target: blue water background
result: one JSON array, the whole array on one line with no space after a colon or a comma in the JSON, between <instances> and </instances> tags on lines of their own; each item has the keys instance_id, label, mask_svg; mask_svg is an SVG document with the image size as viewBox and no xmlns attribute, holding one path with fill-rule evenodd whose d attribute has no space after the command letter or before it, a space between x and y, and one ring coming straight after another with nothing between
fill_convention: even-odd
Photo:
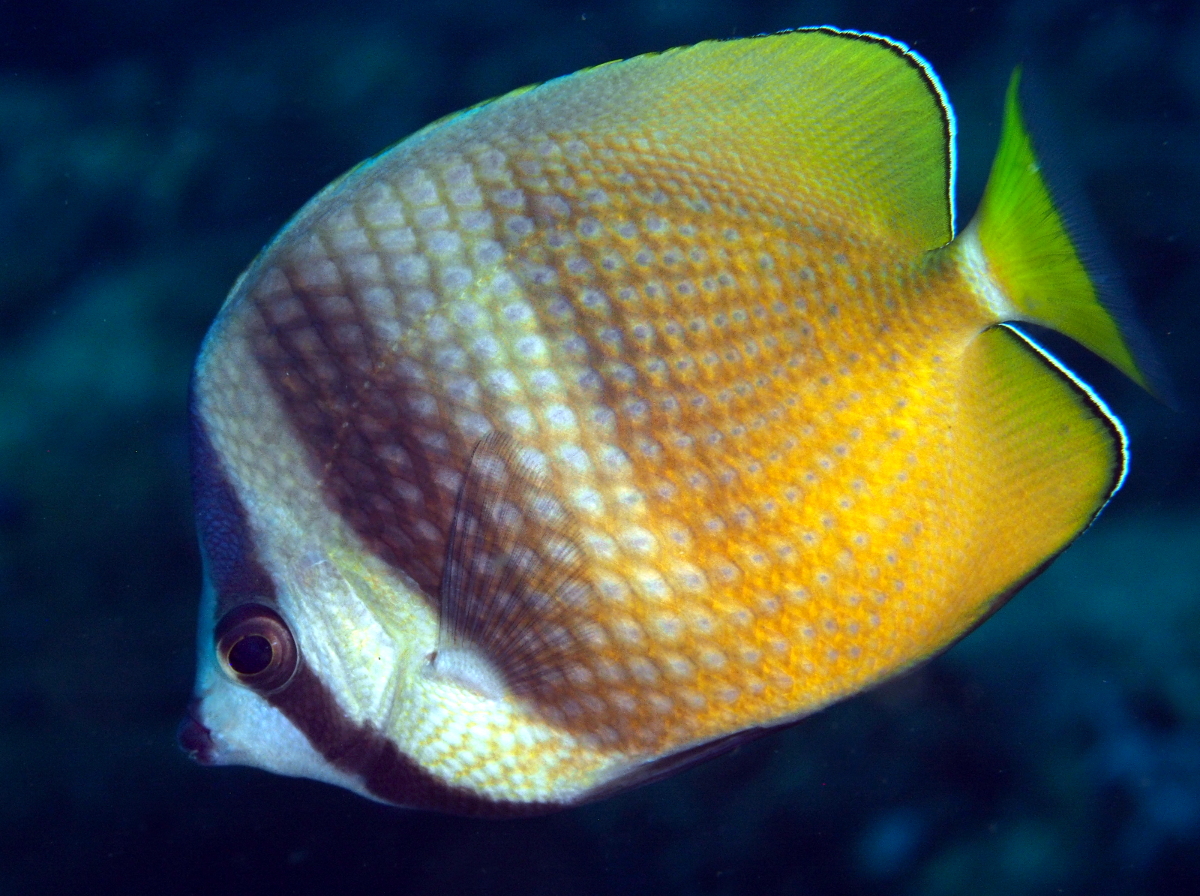
<instances>
[{"instance_id":1,"label":"blue water background","mask_svg":"<svg viewBox=\"0 0 1200 896\"><path fill-rule=\"evenodd\" d=\"M1194 3L1031 0L997 3L616 0L612 2L374 2L222 3L54 0L0 4L0 892L234 893L809 894L1192 894L1200 892L1200 347L1200 6ZM947 654L913 673L678 778L605 802L535 821L481 822L391 810L324 786L237 769L200 770L174 748L173 729L190 690L199 568L188 503L184 405L189 367L200 339L233 279L288 216L335 175L436 117L507 90L617 57L693 42L813 23L878 31L908 42L936 66L957 109L960 133L959 216L970 215L995 147L1003 86L1014 62L1030 63L1112 254L1174 379L1182 411L1167 410L1085 353L1054 343L1126 420L1135 450L1130 482L1094 529L993 619Z\"/></svg>"}]
</instances>

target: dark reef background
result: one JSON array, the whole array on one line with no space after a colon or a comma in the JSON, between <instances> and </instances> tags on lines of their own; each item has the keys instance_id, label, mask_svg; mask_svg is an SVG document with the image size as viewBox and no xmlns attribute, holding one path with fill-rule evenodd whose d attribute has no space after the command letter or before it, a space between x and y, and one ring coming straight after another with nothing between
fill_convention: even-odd
<instances>
[{"instance_id":1,"label":"dark reef background","mask_svg":"<svg viewBox=\"0 0 1200 896\"><path fill-rule=\"evenodd\" d=\"M1200 3L1021 0L993 3L856 0L515 0L219 2L172 0L0 0L0 892L238 893L735 894L1200 894L1200 351ZM1036 68L1071 162L1179 392L1181 413L1166 408L1070 346L1063 353L1127 421L1135 452L1131 478L1099 523L1030 588L948 654L909 675L681 777L602 803L533 821L481 822L391 810L324 786L240 769L201 770L174 747L174 728L191 686L199 566L190 517L184 406L189 367L204 330L238 273L289 215L336 174L440 115L515 87L607 60L698 40L826 23L889 34L910 44L936 66L957 109L960 137L959 216L974 208L995 146L1004 82L1018 60Z\"/></svg>"}]
</instances>

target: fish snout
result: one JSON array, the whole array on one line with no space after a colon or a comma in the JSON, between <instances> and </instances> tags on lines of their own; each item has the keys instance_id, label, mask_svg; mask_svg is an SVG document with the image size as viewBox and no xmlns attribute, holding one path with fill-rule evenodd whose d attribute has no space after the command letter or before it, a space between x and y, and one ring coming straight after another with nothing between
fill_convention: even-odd
<instances>
[{"instance_id":1,"label":"fish snout","mask_svg":"<svg viewBox=\"0 0 1200 896\"><path fill-rule=\"evenodd\" d=\"M202 765L213 765L213 752L214 744L211 732L199 719L200 700L192 699L189 704L185 714L178 727L176 737L179 747L193 760Z\"/></svg>"}]
</instances>

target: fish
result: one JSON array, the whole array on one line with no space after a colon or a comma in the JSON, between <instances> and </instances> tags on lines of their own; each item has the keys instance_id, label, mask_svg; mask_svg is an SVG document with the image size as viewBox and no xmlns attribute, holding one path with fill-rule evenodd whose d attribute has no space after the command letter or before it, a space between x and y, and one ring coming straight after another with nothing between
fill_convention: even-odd
<instances>
[{"instance_id":1,"label":"fish","mask_svg":"<svg viewBox=\"0 0 1200 896\"><path fill-rule=\"evenodd\" d=\"M204 568L196 686L177 739L201 765L241 765L327 782L396 806L494 818L560 810L658 779L805 717L928 660L981 623L1086 529L1126 477L1127 436L1106 404L1022 327L1030 323L1066 335L1154 393L1156 375L1120 290L1042 168L1017 69L1007 88L1000 145L979 210L961 231L954 222L955 116L928 62L900 42L874 34L821 27L695 45L599 66L500 97L437 121L335 180L290 220L237 281L205 338L194 369L190 401L193 497Z\"/></svg>"}]
</instances>

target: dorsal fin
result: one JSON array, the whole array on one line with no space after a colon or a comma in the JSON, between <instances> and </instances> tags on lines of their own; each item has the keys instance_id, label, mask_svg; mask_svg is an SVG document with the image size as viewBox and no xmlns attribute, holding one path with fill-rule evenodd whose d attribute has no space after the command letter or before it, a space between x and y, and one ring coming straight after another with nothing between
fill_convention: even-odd
<instances>
[{"instance_id":1,"label":"dorsal fin","mask_svg":"<svg viewBox=\"0 0 1200 896\"><path fill-rule=\"evenodd\" d=\"M703 178L717 171L769 192L781 190L802 201L820 225L835 221L853 235L886 238L919 252L949 243L953 233L953 115L934 74L919 56L901 44L876 35L820 28L728 41L714 41L607 64L512 93L432 125L415 138L417 142L488 137L496 133L596 135L613 147L626 140L644 167L651 169L666 161L678 174L689 168Z\"/></svg>"},{"instance_id":2,"label":"dorsal fin","mask_svg":"<svg viewBox=\"0 0 1200 896\"><path fill-rule=\"evenodd\" d=\"M515 695L529 697L545 688L547 678L559 674L567 661L579 648L579 636L568 623L571 612L591 596L583 575L583 559L570 517L545 488L544 476L524 460L512 438L494 431L479 442L471 456L459 493L448 540L439 593L439 634L434 669L488 696L499 696L494 671Z\"/></svg>"}]
</instances>

